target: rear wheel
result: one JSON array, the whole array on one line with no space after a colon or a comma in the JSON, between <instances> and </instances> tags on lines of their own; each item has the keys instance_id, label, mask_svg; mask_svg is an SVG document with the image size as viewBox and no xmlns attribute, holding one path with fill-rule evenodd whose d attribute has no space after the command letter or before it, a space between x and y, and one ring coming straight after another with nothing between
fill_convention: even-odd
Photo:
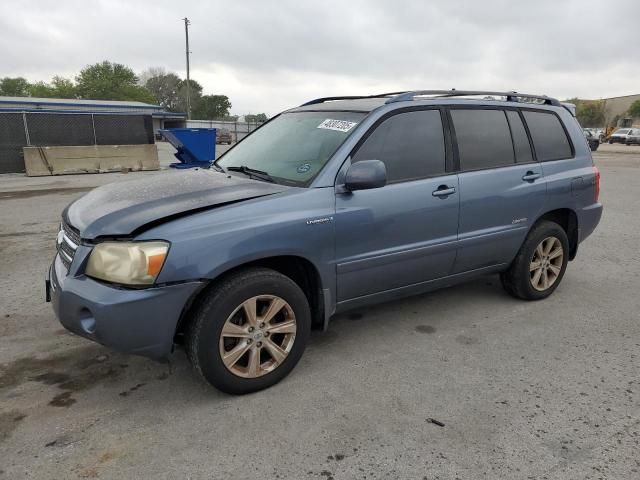
<instances>
[{"instance_id":1,"label":"rear wheel","mask_svg":"<svg viewBox=\"0 0 640 480\"><path fill-rule=\"evenodd\" d=\"M238 394L250 393L269 387L284 378L296 365L303 353L310 333L311 317L307 299L303 291L288 277L269 269L257 268L235 273L218 284L202 301L196 310L188 333L187 352L190 360L196 371L213 386L227 393Z\"/></svg>"},{"instance_id":2,"label":"rear wheel","mask_svg":"<svg viewBox=\"0 0 640 480\"><path fill-rule=\"evenodd\" d=\"M567 235L563 228L554 222L546 221L541 221L531 230L516 257L507 271L501 274L501 281L506 291L514 297L529 300L538 300L548 297L558 286L565 272L568 260L569 248Z\"/></svg>"}]
</instances>

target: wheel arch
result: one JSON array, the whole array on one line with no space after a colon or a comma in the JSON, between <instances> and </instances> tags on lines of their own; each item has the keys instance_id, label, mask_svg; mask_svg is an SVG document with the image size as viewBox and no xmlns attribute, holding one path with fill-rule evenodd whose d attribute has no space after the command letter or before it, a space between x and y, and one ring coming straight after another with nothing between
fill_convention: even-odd
<instances>
[{"instance_id":1,"label":"wheel arch","mask_svg":"<svg viewBox=\"0 0 640 480\"><path fill-rule=\"evenodd\" d=\"M551 221L561 226L567 235L569 242L569 260L573 260L577 254L579 235L578 217L575 211L569 208L561 208L546 212L539 216L531 226L530 231L534 228L535 225L544 220Z\"/></svg>"},{"instance_id":2,"label":"wheel arch","mask_svg":"<svg viewBox=\"0 0 640 480\"><path fill-rule=\"evenodd\" d=\"M323 288L322 278L317 267L309 259L296 255L274 255L248 261L225 269L212 278L207 280L199 290L194 293L183 309L182 313L176 327L174 335L174 343L181 343L194 311L199 306L199 301L207 296L212 288L223 279L237 271L259 267L272 269L286 276L296 283L303 291L308 299L312 317L312 326L322 326L326 325L325 312L327 303L325 298L326 292Z\"/></svg>"}]
</instances>

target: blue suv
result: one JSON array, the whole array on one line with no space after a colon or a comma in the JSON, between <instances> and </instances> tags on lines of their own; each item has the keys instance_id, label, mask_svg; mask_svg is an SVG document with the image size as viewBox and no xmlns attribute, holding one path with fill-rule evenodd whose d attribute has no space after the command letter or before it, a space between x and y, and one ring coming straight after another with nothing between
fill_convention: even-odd
<instances>
[{"instance_id":1,"label":"blue suv","mask_svg":"<svg viewBox=\"0 0 640 480\"><path fill-rule=\"evenodd\" d=\"M278 382L293 369L303 353L313 324L326 329L332 315L346 310L433 290L486 274L499 273L506 292L523 300L540 300L550 295L558 286L579 245L596 227L603 211L599 199L599 175L581 129L569 107L550 97L507 92L450 91L410 91L372 96L321 98L281 113L233 147L207 169L169 172L99 187L69 205L63 213L56 254L45 285L59 321L72 332L112 348L157 359L167 358L176 345L183 345L196 371L219 390L239 394L259 390Z\"/></svg>"}]
</instances>

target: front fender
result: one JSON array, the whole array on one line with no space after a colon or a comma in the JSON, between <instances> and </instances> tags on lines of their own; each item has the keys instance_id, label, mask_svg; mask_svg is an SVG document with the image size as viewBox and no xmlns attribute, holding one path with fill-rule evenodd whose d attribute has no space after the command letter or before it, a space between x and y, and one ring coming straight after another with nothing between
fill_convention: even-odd
<instances>
[{"instance_id":1,"label":"front fender","mask_svg":"<svg viewBox=\"0 0 640 480\"><path fill-rule=\"evenodd\" d=\"M283 255L300 257L314 265L319 274L323 289L330 289L331 298L335 298L335 230L334 226L335 198L333 188L291 189L279 195L261 198L187 216L168 222L143 233L136 240L163 239L171 242L169 254L158 279L158 283L182 282L198 279L215 279L228 270L261 259Z\"/></svg>"}]
</instances>

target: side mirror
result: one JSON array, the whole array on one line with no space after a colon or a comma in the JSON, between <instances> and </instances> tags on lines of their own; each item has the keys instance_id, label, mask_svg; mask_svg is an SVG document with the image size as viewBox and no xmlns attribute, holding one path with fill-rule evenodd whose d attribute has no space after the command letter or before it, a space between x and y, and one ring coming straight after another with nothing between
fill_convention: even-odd
<instances>
[{"instance_id":1,"label":"side mirror","mask_svg":"<svg viewBox=\"0 0 640 480\"><path fill-rule=\"evenodd\" d=\"M387 178L386 173L386 166L381 160L364 160L352 164L346 172L344 183L347 190L352 191L379 188L385 186Z\"/></svg>"}]
</instances>

